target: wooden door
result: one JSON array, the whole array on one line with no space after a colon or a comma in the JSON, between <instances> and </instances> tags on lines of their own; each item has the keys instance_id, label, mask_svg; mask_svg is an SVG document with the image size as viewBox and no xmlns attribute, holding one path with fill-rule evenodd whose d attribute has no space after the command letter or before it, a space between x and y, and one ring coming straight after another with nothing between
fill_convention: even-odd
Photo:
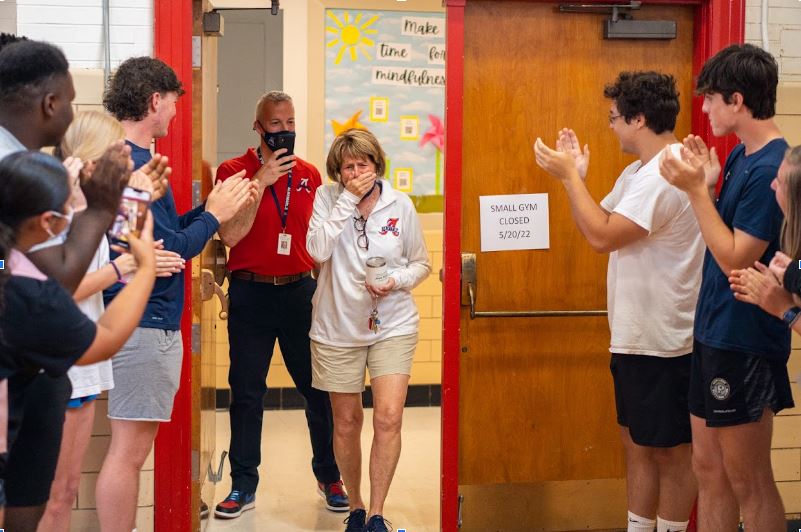
<instances>
[{"instance_id":1,"label":"wooden door","mask_svg":"<svg viewBox=\"0 0 801 532\"><path fill-rule=\"evenodd\" d=\"M559 13L556 4L532 2L470 1L466 4L464 26L464 80L462 180L462 251L476 253L476 311L606 310L606 255L595 254L575 227L563 187L536 166L531 146L538 135L551 146L560 127L572 127L591 148L588 188L598 201L609 191L620 172L632 159L622 154L617 140L608 128L609 101L603 97L603 88L622 70L654 69L676 76L683 106L676 132L680 137L690 132L693 14L691 7L645 6L634 14L635 18L677 20L677 40L603 40L602 21L609 15ZM462 307L459 384L459 492L464 498L461 506L462 530L557 530L600 529L626 526L625 474L609 370L609 330L605 316L526 318L470 318L469 307ZM479 195L548 193L550 211L550 250L480 253Z\"/></svg>"}]
</instances>

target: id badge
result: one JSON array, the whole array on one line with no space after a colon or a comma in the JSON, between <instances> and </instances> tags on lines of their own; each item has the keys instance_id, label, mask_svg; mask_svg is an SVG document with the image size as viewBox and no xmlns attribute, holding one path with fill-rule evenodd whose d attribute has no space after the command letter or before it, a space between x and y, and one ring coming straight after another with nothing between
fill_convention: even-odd
<instances>
[{"instance_id":1,"label":"id badge","mask_svg":"<svg viewBox=\"0 0 801 532\"><path fill-rule=\"evenodd\" d=\"M291 245L291 241L292 235L285 233L279 233L277 253L280 255L290 255Z\"/></svg>"}]
</instances>

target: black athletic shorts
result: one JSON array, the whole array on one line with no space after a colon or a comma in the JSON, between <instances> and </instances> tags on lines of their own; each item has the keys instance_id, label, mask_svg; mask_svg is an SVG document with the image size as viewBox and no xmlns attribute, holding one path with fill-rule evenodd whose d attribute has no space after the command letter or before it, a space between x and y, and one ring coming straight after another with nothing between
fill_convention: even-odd
<instances>
[{"instance_id":1,"label":"black athletic shorts","mask_svg":"<svg viewBox=\"0 0 801 532\"><path fill-rule=\"evenodd\" d=\"M690 412L695 416L705 419L707 427L717 427L738 425L757 421L761 418L764 408L769 408L775 413L794 406L786 362L774 361L741 352L712 348L695 340L694 348L689 399Z\"/></svg>"},{"instance_id":2,"label":"black athletic shorts","mask_svg":"<svg viewBox=\"0 0 801 532\"><path fill-rule=\"evenodd\" d=\"M639 445L653 447L672 447L691 442L691 434L687 395L689 386L690 368L690 355L674 357L661 357L646 355L612 354L610 366L614 384L618 424L628 428L632 440Z\"/></svg>"},{"instance_id":3,"label":"black athletic shorts","mask_svg":"<svg viewBox=\"0 0 801 532\"><path fill-rule=\"evenodd\" d=\"M42 505L48 501L51 485L54 478L61 443L66 406L72 391L71 384L67 376L52 377L44 373L38 373L25 387L22 420L16 439L11 445L5 473L5 485L6 503L8 507L25 507ZM9 393L12 397L16 395L12 389L15 380L13 376L9 381Z\"/></svg>"}]
</instances>

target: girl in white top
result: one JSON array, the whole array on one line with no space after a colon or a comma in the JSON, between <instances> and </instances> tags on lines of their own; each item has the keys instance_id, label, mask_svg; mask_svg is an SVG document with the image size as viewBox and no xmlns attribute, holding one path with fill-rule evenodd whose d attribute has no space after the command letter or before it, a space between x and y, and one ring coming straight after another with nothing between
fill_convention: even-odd
<instances>
[{"instance_id":1,"label":"girl in white top","mask_svg":"<svg viewBox=\"0 0 801 532\"><path fill-rule=\"evenodd\" d=\"M47 505L37 530L41 532L69 532L71 512L79 487L82 462L91 436L96 396L114 387L111 359L93 364L73 367L67 371L72 385L72 393L65 416L62 440L56 472ZM101 111L80 112L71 124L57 150L59 156L63 158L72 182L72 208L76 213L86 208L86 202L80 187L80 174L90 178L96 162L111 143L124 139L124 131L117 120ZM128 280L136 270L136 263L131 253L123 253L113 261L109 260L109 243L103 238L73 298L82 312L96 322L105 311L102 290L121 280ZM156 242L156 266L157 276L171 275L183 268L183 261L178 254L161 249L160 242ZM129 181L129 185L151 191L153 201L158 198L164 189L154 191L150 176L136 171ZM165 159L158 169L155 164L145 170L161 174L168 173ZM61 243L58 239L52 239L39 246L44 247Z\"/></svg>"},{"instance_id":2,"label":"girl in white top","mask_svg":"<svg viewBox=\"0 0 801 532\"><path fill-rule=\"evenodd\" d=\"M400 454L402 413L407 391L413 353L416 347L419 316L410 291L430 274L429 260L417 214L411 201L406 195L393 190L387 181L381 179L385 170L385 155L374 135L364 130L348 130L333 141L327 160L327 173L336 182L318 188L307 236L307 251L322 266L314 298L311 330L313 387L330 392L334 421L334 448L339 468L350 499L348 530L362 530L380 531L387 530L382 515L384 502ZM374 434L370 475L371 482L369 514L360 494L361 453L360 438L363 418L361 393L364 389L365 369L369 369L374 406ZM389 276L385 284L375 287L366 283L366 260L372 256L385 259Z\"/></svg>"}]
</instances>

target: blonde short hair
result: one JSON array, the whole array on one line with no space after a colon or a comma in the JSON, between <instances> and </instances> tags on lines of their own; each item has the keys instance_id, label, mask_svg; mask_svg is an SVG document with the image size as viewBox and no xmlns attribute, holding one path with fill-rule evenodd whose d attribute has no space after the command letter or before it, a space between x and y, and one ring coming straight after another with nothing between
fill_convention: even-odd
<instances>
[{"instance_id":1,"label":"blonde short hair","mask_svg":"<svg viewBox=\"0 0 801 532\"><path fill-rule=\"evenodd\" d=\"M105 113L96 111L85 111L77 114L57 148L57 155L63 159L71 156L79 158L84 161L97 160L113 142L125 139L125 132L118 120Z\"/></svg>"},{"instance_id":2,"label":"blonde short hair","mask_svg":"<svg viewBox=\"0 0 801 532\"><path fill-rule=\"evenodd\" d=\"M337 136L332 144L327 157L326 168L329 177L336 182L341 182L341 166L345 157L349 156L356 159L370 160L376 167L376 173L379 178L383 177L386 169L385 154L377 139L370 131L358 129L350 129Z\"/></svg>"},{"instance_id":3,"label":"blonde short hair","mask_svg":"<svg viewBox=\"0 0 801 532\"><path fill-rule=\"evenodd\" d=\"M262 95L257 102L256 107L256 118L258 120L263 108L267 103L276 104L283 102L293 103L292 98L287 93L276 90L272 90Z\"/></svg>"}]
</instances>

